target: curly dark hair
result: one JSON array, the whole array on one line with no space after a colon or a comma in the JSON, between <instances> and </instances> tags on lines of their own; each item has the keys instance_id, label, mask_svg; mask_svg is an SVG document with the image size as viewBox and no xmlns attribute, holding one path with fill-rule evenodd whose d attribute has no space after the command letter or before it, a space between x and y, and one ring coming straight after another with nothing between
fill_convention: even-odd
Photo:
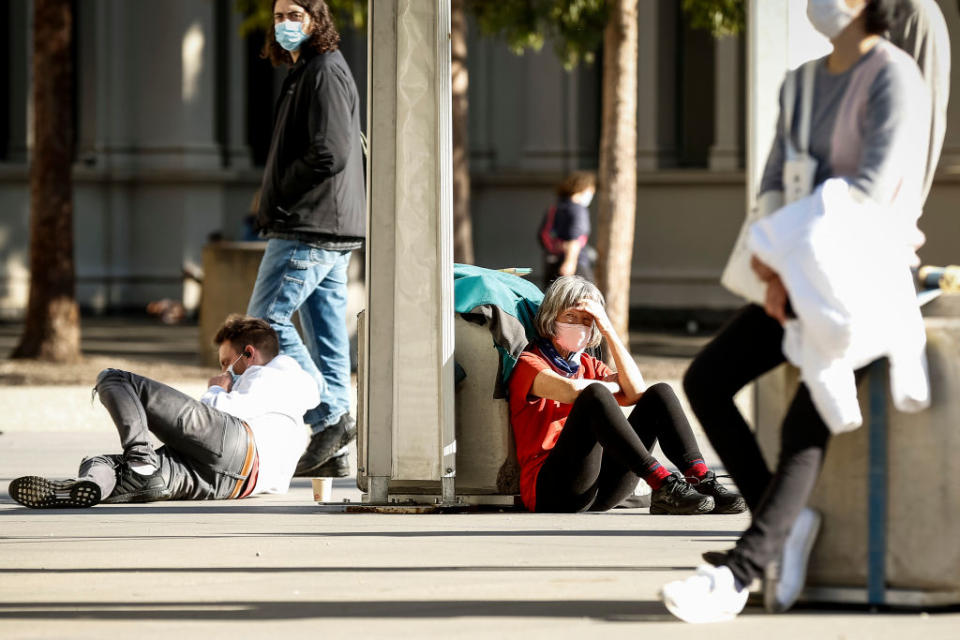
<instances>
[{"instance_id":1,"label":"curly dark hair","mask_svg":"<svg viewBox=\"0 0 960 640\"><path fill-rule=\"evenodd\" d=\"M901 9L899 0L869 0L864 10L865 22L865 30L870 34L884 35L894 24L898 14Z\"/></svg>"},{"instance_id":2,"label":"curly dark hair","mask_svg":"<svg viewBox=\"0 0 960 640\"><path fill-rule=\"evenodd\" d=\"M218 347L225 342L229 342L237 351L241 351L248 345L252 345L269 359L276 357L279 352L279 341L276 333L269 323L262 319L238 314L230 314L216 333L213 341Z\"/></svg>"},{"instance_id":3,"label":"curly dark hair","mask_svg":"<svg viewBox=\"0 0 960 640\"><path fill-rule=\"evenodd\" d=\"M302 47L310 47L319 53L334 51L339 48L340 36L336 28L328 6L323 0L294 0L294 3L301 7L310 17L312 29L309 39L303 43ZM264 45L261 51L260 58L269 59L273 66L292 65L293 61L291 54L280 46L275 39L274 25L271 25L267 31ZM276 0L274 0L272 6L276 7Z\"/></svg>"}]
</instances>

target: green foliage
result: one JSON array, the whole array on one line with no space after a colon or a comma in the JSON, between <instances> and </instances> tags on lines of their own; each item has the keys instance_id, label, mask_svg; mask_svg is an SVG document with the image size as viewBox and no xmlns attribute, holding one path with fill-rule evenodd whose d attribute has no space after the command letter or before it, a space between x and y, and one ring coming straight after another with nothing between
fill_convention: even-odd
<instances>
[{"instance_id":1,"label":"green foliage","mask_svg":"<svg viewBox=\"0 0 960 640\"><path fill-rule=\"evenodd\" d=\"M746 25L746 0L683 0L682 6L692 28L708 30L715 36L735 35L743 31Z\"/></svg>"},{"instance_id":2,"label":"green foliage","mask_svg":"<svg viewBox=\"0 0 960 640\"><path fill-rule=\"evenodd\" d=\"M236 11L245 17L240 27L240 34L244 36L257 31L266 31L272 23L272 16L273 0L235 0ZM367 21L367 0L325 0L333 16L338 30L342 31L347 28L358 30L365 30Z\"/></svg>"},{"instance_id":3,"label":"green foliage","mask_svg":"<svg viewBox=\"0 0 960 640\"><path fill-rule=\"evenodd\" d=\"M581 62L593 63L596 52L602 44L607 18L607 2L603 0L467 0L467 10L474 15L483 35L502 37L514 53L521 54L527 49L540 50L547 39L553 42L556 53L566 68L571 69Z\"/></svg>"}]
</instances>

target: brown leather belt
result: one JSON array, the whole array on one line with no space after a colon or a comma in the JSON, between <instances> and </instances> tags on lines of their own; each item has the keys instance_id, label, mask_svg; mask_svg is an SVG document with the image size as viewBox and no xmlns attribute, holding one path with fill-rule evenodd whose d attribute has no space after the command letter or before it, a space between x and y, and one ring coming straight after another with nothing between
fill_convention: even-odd
<instances>
[{"instance_id":1,"label":"brown leather belt","mask_svg":"<svg viewBox=\"0 0 960 640\"><path fill-rule=\"evenodd\" d=\"M248 437L247 450L241 473L242 478L238 479L237 483L229 497L231 499L247 497L253 490L255 486L258 473L258 459L253 432L246 422L240 421L245 429Z\"/></svg>"}]
</instances>

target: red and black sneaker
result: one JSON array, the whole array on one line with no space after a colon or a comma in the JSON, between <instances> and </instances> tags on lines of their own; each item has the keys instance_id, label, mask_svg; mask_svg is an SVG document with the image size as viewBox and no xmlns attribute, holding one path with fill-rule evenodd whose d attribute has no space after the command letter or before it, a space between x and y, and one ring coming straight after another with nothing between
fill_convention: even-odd
<instances>
[{"instance_id":1,"label":"red and black sneaker","mask_svg":"<svg viewBox=\"0 0 960 640\"><path fill-rule=\"evenodd\" d=\"M744 512L747 507L745 500L741 495L728 489L719 482L716 475L713 471L708 471L699 478L686 478L693 488L702 495L714 497L715 506L712 513L719 514L732 514Z\"/></svg>"},{"instance_id":2,"label":"red and black sneaker","mask_svg":"<svg viewBox=\"0 0 960 640\"><path fill-rule=\"evenodd\" d=\"M675 473L663 479L663 484L651 494L650 514L688 515L710 513L714 508L714 499L696 491L681 474Z\"/></svg>"}]
</instances>

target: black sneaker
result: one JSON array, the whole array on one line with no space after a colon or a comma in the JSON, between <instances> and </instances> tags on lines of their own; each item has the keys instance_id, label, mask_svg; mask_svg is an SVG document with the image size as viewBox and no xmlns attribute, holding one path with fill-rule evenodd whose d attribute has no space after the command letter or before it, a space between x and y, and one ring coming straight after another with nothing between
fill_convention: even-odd
<instances>
[{"instance_id":1,"label":"black sneaker","mask_svg":"<svg viewBox=\"0 0 960 640\"><path fill-rule=\"evenodd\" d=\"M327 461L318 467L314 468L310 473L311 477L320 478L335 478L346 477L350 475L349 453L345 452L327 460Z\"/></svg>"},{"instance_id":2,"label":"black sneaker","mask_svg":"<svg viewBox=\"0 0 960 640\"><path fill-rule=\"evenodd\" d=\"M166 482L161 475L159 469L150 475L139 474L131 469L127 464L122 465L118 474L118 482L112 493L102 502L107 503L140 503L166 500L171 496L171 492L167 487Z\"/></svg>"},{"instance_id":3,"label":"black sneaker","mask_svg":"<svg viewBox=\"0 0 960 640\"><path fill-rule=\"evenodd\" d=\"M317 468L327 462L343 447L347 445L356 438L357 430L355 419L348 414L344 414L338 422L313 435L305 452L299 461L294 474L295 477L340 477L318 475Z\"/></svg>"},{"instance_id":4,"label":"black sneaker","mask_svg":"<svg viewBox=\"0 0 960 640\"><path fill-rule=\"evenodd\" d=\"M101 501L101 492L99 486L91 481L65 480L57 481L35 476L25 476L14 479L10 484L8 489L10 497L22 505L35 509L85 508L94 506Z\"/></svg>"},{"instance_id":5,"label":"black sneaker","mask_svg":"<svg viewBox=\"0 0 960 640\"><path fill-rule=\"evenodd\" d=\"M744 512L747 507L745 500L741 495L728 489L719 482L716 475L713 471L709 471L700 478L687 478L688 482L700 493L714 498L715 506L712 513L721 514L732 514Z\"/></svg>"},{"instance_id":6,"label":"black sneaker","mask_svg":"<svg viewBox=\"0 0 960 640\"><path fill-rule=\"evenodd\" d=\"M680 515L709 513L714 509L715 503L711 496L704 495L695 490L680 473L675 473L664 479L662 487L652 492L650 514L665 514Z\"/></svg>"}]
</instances>

